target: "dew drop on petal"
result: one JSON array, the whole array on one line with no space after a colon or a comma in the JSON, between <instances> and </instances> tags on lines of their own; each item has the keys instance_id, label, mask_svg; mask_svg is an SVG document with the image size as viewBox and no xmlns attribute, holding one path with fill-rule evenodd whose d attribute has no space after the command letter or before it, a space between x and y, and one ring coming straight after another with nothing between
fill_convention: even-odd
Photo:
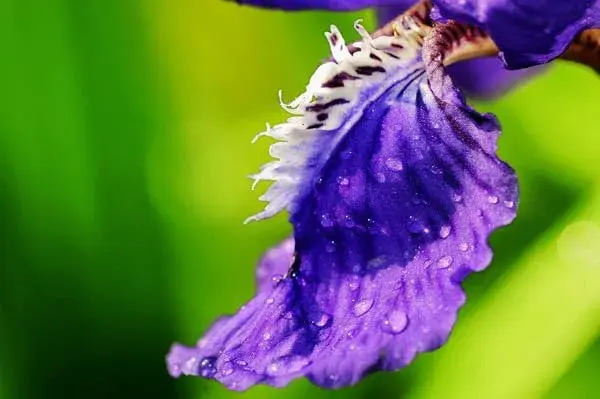
<instances>
[{"instance_id":1,"label":"dew drop on petal","mask_svg":"<svg viewBox=\"0 0 600 399\"><path fill-rule=\"evenodd\" d=\"M460 243L458 247L459 249L460 250L464 252L468 251L469 247L470 246L466 243Z\"/></svg>"},{"instance_id":2,"label":"dew drop on petal","mask_svg":"<svg viewBox=\"0 0 600 399\"><path fill-rule=\"evenodd\" d=\"M199 373L202 377L209 378L213 377L216 374L217 370L214 365L214 361L215 359L211 357L206 357L208 358L204 358L200 361L199 368ZM190 359L191 360L195 358Z\"/></svg>"},{"instance_id":3,"label":"dew drop on petal","mask_svg":"<svg viewBox=\"0 0 600 399\"><path fill-rule=\"evenodd\" d=\"M386 179L385 174L381 173L377 173L376 172L375 177L377 181L377 182L381 183L385 183Z\"/></svg>"},{"instance_id":4,"label":"dew drop on petal","mask_svg":"<svg viewBox=\"0 0 600 399\"><path fill-rule=\"evenodd\" d=\"M311 322L316 326L321 328L326 326L330 319L329 315L325 313L319 313L314 315L311 318Z\"/></svg>"},{"instance_id":5,"label":"dew drop on petal","mask_svg":"<svg viewBox=\"0 0 600 399\"><path fill-rule=\"evenodd\" d=\"M354 291L359 288L360 283L359 285L360 278L357 276L353 276L352 275L351 280L348 284L350 290Z\"/></svg>"},{"instance_id":6,"label":"dew drop on petal","mask_svg":"<svg viewBox=\"0 0 600 399\"><path fill-rule=\"evenodd\" d=\"M370 234L377 234L381 232L381 229L377 222L371 218L368 218L367 221L367 228Z\"/></svg>"},{"instance_id":7,"label":"dew drop on petal","mask_svg":"<svg viewBox=\"0 0 600 399\"><path fill-rule=\"evenodd\" d=\"M497 204L499 202L499 198L496 196L493 195L488 197L488 202L491 204Z\"/></svg>"},{"instance_id":8,"label":"dew drop on petal","mask_svg":"<svg viewBox=\"0 0 600 399\"><path fill-rule=\"evenodd\" d=\"M278 284L283 278L283 275L279 274L274 274L271 279L274 285Z\"/></svg>"},{"instance_id":9,"label":"dew drop on petal","mask_svg":"<svg viewBox=\"0 0 600 399\"><path fill-rule=\"evenodd\" d=\"M351 158L353 154L354 153L350 150L345 150L341 155L342 159L347 160Z\"/></svg>"},{"instance_id":10,"label":"dew drop on petal","mask_svg":"<svg viewBox=\"0 0 600 399\"><path fill-rule=\"evenodd\" d=\"M345 177L342 176L338 176L337 179L338 184L342 186L347 186L349 183L349 179Z\"/></svg>"},{"instance_id":11,"label":"dew drop on petal","mask_svg":"<svg viewBox=\"0 0 600 399\"><path fill-rule=\"evenodd\" d=\"M444 239L448 237L450 234L451 230L451 226L447 225L443 225L440 229L439 234L440 238Z\"/></svg>"},{"instance_id":12,"label":"dew drop on petal","mask_svg":"<svg viewBox=\"0 0 600 399\"><path fill-rule=\"evenodd\" d=\"M437 175L439 175L443 173L443 171L440 167L436 165L432 165L430 168L431 173Z\"/></svg>"},{"instance_id":13,"label":"dew drop on petal","mask_svg":"<svg viewBox=\"0 0 600 399\"><path fill-rule=\"evenodd\" d=\"M221 373L223 376L227 376L231 375L234 371L234 368L231 362L225 362L221 368Z\"/></svg>"},{"instance_id":14,"label":"dew drop on petal","mask_svg":"<svg viewBox=\"0 0 600 399\"><path fill-rule=\"evenodd\" d=\"M440 258L437 263L438 268L443 269L450 267L450 266L453 262L453 260L452 256L448 255L447 255Z\"/></svg>"},{"instance_id":15,"label":"dew drop on petal","mask_svg":"<svg viewBox=\"0 0 600 399\"><path fill-rule=\"evenodd\" d=\"M280 365L276 362L274 362L270 364L267 369L267 374L274 376L277 375L278 372L280 368Z\"/></svg>"},{"instance_id":16,"label":"dew drop on petal","mask_svg":"<svg viewBox=\"0 0 600 399\"><path fill-rule=\"evenodd\" d=\"M395 158L388 158L385 162L386 167L391 170L396 171L402 171L403 169L403 164L399 159Z\"/></svg>"},{"instance_id":17,"label":"dew drop on petal","mask_svg":"<svg viewBox=\"0 0 600 399\"><path fill-rule=\"evenodd\" d=\"M454 193L452 195L452 200L457 203L462 201L462 196L460 194Z\"/></svg>"},{"instance_id":18,"label":"dew drop on petal","mask_svg":"<svg viewBox=\"0 0 600 399\"><path fill-rule=\"evenodd\" d=\"M275 298L269 297L265 299L265 303L269 305L274 303L274 299Z\"/></svg>"},{"instance_id":19,"label":"dew drop on petal","mask_svg":"<svg viewBox=\"0 0 600 399\"><path fill-rule=\"evenodd\" d=\"M381 327L383 331L389 333L394 334L398 334L404 331L408 324L408 318L407 314L403 311L399 310L394 310L389 313L383 321Z\"/></svg>"},{"instance_id":20,"label":"dew drop on petal","mask_svg":"<svg viewBox=\"0 0 600 399\"><path fill-rule=\"evenodd\" d=\"M424 223L417 219L413 218L412 217L407 226L410 233L416 234L420 234L425 233L426 235L429 231L429 230L425 225Z\"/></svg>"},{"instance_id":21,"label":"dew drop on petal","mask_svg":"<svg viewBox=\"0 0 600 399\"><path fill-rule=\"evenodd\" d=\"M265 332L262 337L264 341L271 339L271 337L272 337L270 332Z\"/></svg>"},{"instance_id":22,"label":"dew drop on petal","mask_svg":"<svg viewBox=\"0 0 600 399\"><path fill-rule=\"evenodd\" d=\"M335 241L329 241L331 242L327 243L325 248L326 252L331 253L335 251L336 249L336 245Z\"/></svg>"},{"instance_id":23,"label":"dew drop on petal","mask_svg":"<svg viewBox=\"0 0 600 399\"><path fill-rule=\"evenodd\" d=\"M367 269L373 269L378 268L386 264L387 258L384 254L380 256L372 259L368 261L366 265Z\"/></svg>"},{"instance_id":24,"label":"dew drop on petal","mask_svg":"<svg viewBox=\"0 0 600 399\"><path fill-rule=\"evenodd\" d=\"M511 209L513 208L515 204L514 201L503 201L504 206Z\"/></svg>"},{"instance_id":25,"label":"dew drop on petal","mask_svg":"<svg viewBox=\"0 0 600 399\"><path fill-rule=\"evenodd\" d=\"M344 218L344 226L347 228L351 228L355 226L355 222L354 221L350 215L346 215Z\"/></svg>"},{"instance_id":26,"label":"dew drop on petal","mask_svg":"<svg viewBox=\"0 0 600 399\"><path fill-rule=\"evenodd\" d=\"M333 226L333 222L328 214L324 213L325 214L322 214L320 218L320 222L322 226L327 228Z\"/></svg>"},{"instance_id":27,"label":"dew drop on petal","mask_svg":"<svg viewBox=\"0 0 600 399\"><path fill-rule=\"evenodd\" d=\"M355 316L361 316L367 313L372 307L374 303L375 302L371 299L366 298L359 301L354 305L353 311Z\"/></svg>"},{"instance_id":28,"label":"dew drop on petal","mask_svg":"<svg viewBox=\"0 0 600 399\"><path fill-rule=\"evenodd\" d=\"M246 361L242 359L239 359L235 361L236 364L243 367L248 365L248 363Z\"/></svg>"}]
</instances>

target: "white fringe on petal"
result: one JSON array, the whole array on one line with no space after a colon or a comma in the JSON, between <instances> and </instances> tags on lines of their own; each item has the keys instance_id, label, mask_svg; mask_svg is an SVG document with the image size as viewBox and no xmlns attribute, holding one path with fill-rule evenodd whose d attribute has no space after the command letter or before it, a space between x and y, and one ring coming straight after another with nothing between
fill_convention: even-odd
<instances>
[{"instance_id":1,"label":"white fringe on petal","mask_svg":"<svg viewBox=\"0 0 600 399\"><path fill-rule=\"evenodd\" d=\"M294 116L284 123L271 127L268 123L265 131L257 134L252 142L263 136L269 136L279 141L270 146L270 154L275 160L263 166L257 174L251 176L254 189L261 180L269 180L274 182L259 199L268 203L263 211L247 219L245 223L270 217L285 209L292 212L296 200L303 193L303 189L311 187L329 156L343 137L360 118L365 108L392 86L398 79L424 67L421 57L421 49L426 29L410 18L406 18L396 29L397 36L384 36L373 39L358 20L353 26L363 40L348 47L337 27L333 26L325 35L330 45L333 60L318 67L311 78L305 92L289 103L285 103L279 91L279 101L282 108Z\"/></svg>"}]
</instances>

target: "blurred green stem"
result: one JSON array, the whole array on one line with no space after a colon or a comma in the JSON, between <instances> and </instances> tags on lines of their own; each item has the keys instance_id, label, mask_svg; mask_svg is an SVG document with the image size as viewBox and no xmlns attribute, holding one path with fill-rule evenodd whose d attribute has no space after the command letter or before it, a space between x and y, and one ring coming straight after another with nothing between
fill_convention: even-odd
<instances>
[{"instance_id":1,"label":"blurred green stem","mask_svg":"<svg viewBox=\"0 0 600 399\"><path fill-rule=\"evenodd\" d=\"M462 318L448 345L438 353L437 360L410 397L417 398L531 398L543 396L597 337L600 329L600 184L593 193L562 222L557 223L520 262L504 280L500 281L474 312L467 319Z\"/></svg>"}]
</instances>

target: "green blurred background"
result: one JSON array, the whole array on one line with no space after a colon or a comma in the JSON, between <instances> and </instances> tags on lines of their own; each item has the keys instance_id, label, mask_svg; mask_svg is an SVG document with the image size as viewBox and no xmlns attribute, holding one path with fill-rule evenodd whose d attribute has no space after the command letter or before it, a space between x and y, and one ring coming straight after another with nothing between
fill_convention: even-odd
<instances>
[{"instance_id":1,"label":"green blurred background","mask_svg":"<svg viewBox=\"0 0 600 399\"><path fill-rule=\"evenodd\" d=\"M291 232L284 216L243 227L242 220L262 207L245 176L256 171L267 158L267 141L251 146L249 140L269 122L284 119L275 97L280 87L289 99L300 92L317 63L328 51L322 32L333 22L352 36L351 22L362 16L374 28L371 12L337 14L312 12L293 14L255 10L216 0L29 0L0 0L0 291L0 399L75 398L370 398L600 398L600 133L598 124L600 77L582 67L558 62L546 73L495 102L475 103L479 109L496 112L503 124L501 155L517 169L523 189L519 220L492 236L496 257L488 271L470 277L465 285L470 299L448 344L437 352L420 356L414 364L401 372L375 374L352 388L326 392L301 379L283 390L260 386L240 395L226 390L216 383L190 378L172 380L166 373L164 357L174 339L191 345L217 315L233 311L253 294L254 265L262 252Z\"/></svg>"}]
</instances>

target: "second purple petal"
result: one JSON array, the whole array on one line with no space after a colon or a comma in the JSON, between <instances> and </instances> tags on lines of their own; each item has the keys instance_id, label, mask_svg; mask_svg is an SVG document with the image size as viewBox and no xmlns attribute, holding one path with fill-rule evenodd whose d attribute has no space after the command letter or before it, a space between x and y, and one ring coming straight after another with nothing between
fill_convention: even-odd
<instances>
[{"instance_id":1,"label":"second purple petal","mask_svg":"<svg viewBox=\"0 0 600 399\"><path fill-rule=\"evenodd\" d=\"M504 65L501 59L497 57L488 57L484 58L476 59L461 62L453 65L448 68L448 73L453 79L454 83L468 95L476 98L487 99L494 98L507 92L512 88L543 71L546 67L540 66L517 70L507 70ZM399 4L392 6L385 6L377 8L378 24L381 26L390 21L402 13L415 2L403 0L398 2Z\"/></svg>"},{"instance_id":2,"label":"second purple petal","mask_svg":"<svg viewBox=\"0 0 600 399\"><path fill-rule=\"evenodd\" d=\"M509 69L519 69L546 63L560 56L571 43L576 34L585 29L600 27L600 0L435 0L436 11L442 19L452 19L480 27L490 35L500 50L505 63Z\"/></svg>"}]
</instances>

